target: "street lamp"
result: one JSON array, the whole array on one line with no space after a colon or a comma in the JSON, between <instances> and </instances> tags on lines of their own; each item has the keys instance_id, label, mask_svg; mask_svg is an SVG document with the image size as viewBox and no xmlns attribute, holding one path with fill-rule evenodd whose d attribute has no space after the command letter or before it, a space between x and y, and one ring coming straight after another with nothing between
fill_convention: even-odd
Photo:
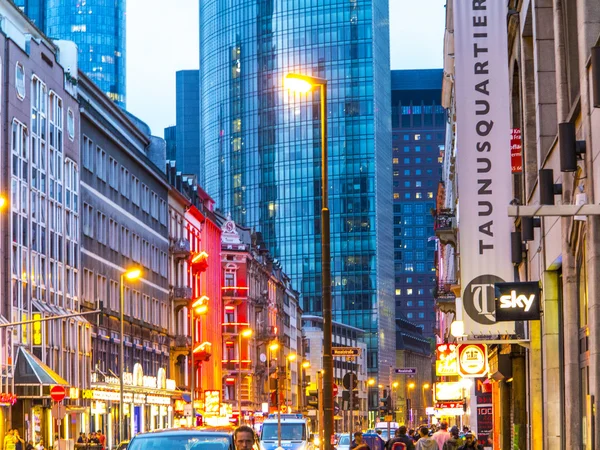
<instances>
[{"instance_id":1,"label":"street lamp","mask_svg":"<svg viewBox=\"0 0 600 450\"><path fill-rule=\"evenodd\" d=\"M238 333L238 370L238 385L239 389L238 396L238 424L241 425L242 423L242 338L250 338L254 332L250 329L244 329Z\"/></svg>"},{"instance_id":2,"label":"street lamp","mask_svg":"<svg viewBox=\"0 0 600 450\"><path fill-rule=\"evenodd\" d=\"M430 388L430 384L428 383L424 383L422 387L422 395L423 405L423 409L425 412L425 416L427 416L427 396L426 391Z\"/></svg>"},{"instance_id":3,"label":"street lamp","mask_svg":"<svg viewBox=\"0 0 600 450\"><path fill-rule=\"evenodd\" d=\"M367 383L369 387L370 386L371 387L375 385L375 379L371 378L370 378Z\"/></svg>"},{"instance_id":4,"label":"street lamp","mask_svg":"<svg viewBox=\"0 0 600 450\"><path fill-rule=\"evenodd\" d=\"M291 367L291 363L295 361L297 357L297 355L293 353L288 355L286 359L287 362L286 367L286 381L288 377L288 372L289 374L289 382L290 380L289 390L286 390L286 394L290 394L286 401L287 405L285 406L290 407L289 404L291 403L291 399L292 395L291 394L292 386ZM287 407L286 410L287 412Z\"/></svg>"},{"instance_id":5,"label":"street lamp","mask_svg":"<svg viewBox=\"0 0 600 450\"><path fill-rule=\"evenodd\" d=\"M195 316L198 315L203 316L207 314L208 310L208 304L209 298L206 296L201 296L192 303L190 310L190 320L191 348L190 363L191 367L190 376L190 387L192 410L195 411L195 405L194 407L196 388L196 378L195 355L196 348L195 343L196 328L195 325ZM202 342L202 336L200 336L200 342Z\"/></svg>"},{"instance_id":6,"label":"street lamp","mask_svg":"<svg viewBox=\"0 0 600 450\"><path fill-rule=\"evenodd\" d=\"M124 284L125 280L134 281L140 278L142 274L141 268L132 268L120 274L120 342L119 353L120 387L119 426L119 440L124 441L124 370L125 366L124 361Z\"/></svg>"},{"instance_id":7,"label":"street lamp","mask_svg":"<svg viewBox=\"0 0 600 450\"><path fill-rule=\"evenodd\" d=\"M327 112L327 79L291 73L285 77L285 84L287 88L298 92L307 92L316 87L319 87L320 97L321 137L321 188L322 194L321 227L322 240L321 249L322 298L323 336L323 410L324 416L323 425L325 438L324 443L324 450L332 450L331 440L334 430L333 378L332 335L331 277L330 256L330 217L328 205L328 165Z\"/></svg>"},{"instance_id":8,"label":"street lamp","mask_svg":"<svg viewBox=\"0 0 600 450\"><path fill-rule=\"evenodd\" d=\"M276 367L276 379L275 402L277 410L278 426L277 430L278 440L278 448L281 448L281 415L279 403L279 369L280 368ZM269 391L270 393L270 365L272 354L272 352L279 350L279 345L278 341L273 341L268 347L269 352L268 359Z\"/></svg>"},{"instance_id":9,"label":"street lamp","mask_svg":"<svg viewBox=\"0 0 600 450\"><path fill-rule=\"evenodd\" d=\"M415 388L415 384L416 383L412 382L407 385L408 390L407 397L409 401L410 407L411 408L407 408L408 420L411 427L413 426L413 420L412 411L413 409L411 392L410 391Z\"/></svg>"}]
</instances>

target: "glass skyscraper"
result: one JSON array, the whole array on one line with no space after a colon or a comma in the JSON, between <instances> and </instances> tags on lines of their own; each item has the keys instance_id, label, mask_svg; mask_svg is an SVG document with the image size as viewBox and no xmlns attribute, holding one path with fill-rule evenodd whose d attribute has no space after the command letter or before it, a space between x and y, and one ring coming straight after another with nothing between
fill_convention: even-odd
<instances>
[{"instance_id":1,"label":"glass skyscraper","mask_svg":"<svg viewBox=\"0 0 600 450\"><path fill-rule=\"evenodd\" d=\"M296 72L328 79L329 204L331 211L331 243L333 319L363 329L368 348L368 370L389 378L389 367L394 365L395 333L393 288L391 131L389 45L389 6L387 0L312 0L239 2L228 0L203 0L200 4L201 139L205 155L205 185L218 206L240 223L260 231L271 252L292 277L295 288L301 291L305 313L321 314L321 298L320 149L321 141L318 93L298 95L284 90L283 81L287 73Z\"/></svg>"},{"instance_id":2,"label":"glass skyscraper","mask_svg":"<svg viewBox=\"0 0 600 450\"><path fill-rule=\"evenodd\" d=\"M436 240L432 238L434 231L432 210L436 209L436 197L441 176L441 158L444 150L446 121L445 109L441 105L443 69L425 70L396 70L391 73L392 99L394 231L394 257L396 313L399 318L403 316L421 328L425 337L432 338L434 334L435 318L433 293L436 286L435 258Z\"/></svg>"},{"instance_id":3,"label":"glass skyscraper","mask_svg":"<svg viewBox=\"0 0 600 450\"><path fill-rule=\"evenodd\" d=\"M42 31L52 39L61 39L75 41L79 50L79 68L84 72L114 101L122 107L125 107L126 71L125 57L126 35L126 0L15 0L15 2Z\"/></svg>"},{"instance_id":4,"label":"glass skyscraper","mask_svg":"<svg viewBox=\"0 0 600 450\"><path fill-rule=\"evenodd\" d=\"M176 72L176 154L177 168L185 174L197 174L200 186L204 186L204 171L201 165L202 157L200 145L200 95L199 74L199 70L185 70Z\"/></svg>"}]
</instances>

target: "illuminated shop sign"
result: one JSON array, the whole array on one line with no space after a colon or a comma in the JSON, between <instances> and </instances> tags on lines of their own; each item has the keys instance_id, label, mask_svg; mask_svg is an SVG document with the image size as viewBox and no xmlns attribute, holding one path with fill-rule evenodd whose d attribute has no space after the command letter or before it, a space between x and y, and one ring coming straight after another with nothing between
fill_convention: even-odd
<instances>
[{"instance_id":1,"label":"illuminated shop sign","mask_svg":"<svg viewBox=\"0 0 600 450\"><path fill-rule=\"evenodd\" d=\"M486 374L488 369L487 358L487 348L485 344L460 344L458 347L458 370L460 375L464 377L480 377Z\"/></svg>"},{"instance_id":2,"label":"illuminated shop sign","mask_svg":"<svg viewBox=\"0 0 600 450\"><path fill-rule=\"evenodd\" d=\"M436 348L437 359L436 360L436 376L453 376L458 375L457 360L457 354L456 352L457 344L438 344Z\"/></svg>"},{"instance_id":3,"label":"illuminated shop sign","mask_svg":"<svg viewBox=\"0 0 600 450\"><path fill-rule=\"evenodd\" d=\"M434 384L435 399L437 402L452 401L457 401L463 399L463 385L459 382L439 382Z\"/></svg>"},{"instance_id":4,"label":"illuminated shop sign","mask_svg":"<svg viewBox=\"0 0 600 450\"><path fill-rule=\"evenodd\" d=\"M539 282L520 282L516 283L495 283L496 312L496 322L535 320L540 320L540 291Z\"/></svg>"},{"instance_id":5,"label":"illuminated shop sign","mask_svg":"<svg viewBox=\"0 0 600 450\"><path fill-rule=\"evenodd\" d=\"M206 414L212 414L219 415L220 411L220 391L216 390L205 390L204 393L204 406Z\"/></svg>"}]
</instances>

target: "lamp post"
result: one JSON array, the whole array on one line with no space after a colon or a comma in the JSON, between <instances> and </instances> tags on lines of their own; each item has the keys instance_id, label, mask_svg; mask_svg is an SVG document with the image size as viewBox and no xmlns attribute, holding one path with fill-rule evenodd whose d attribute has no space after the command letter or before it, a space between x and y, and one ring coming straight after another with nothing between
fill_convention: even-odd
<instances>
[{"instance_id":1,"label":"lamp post","mask_svg":"<svg viewBox=\"0 0 600 450\"><path fill-rule=\"evenodd\" d=\"M120 275L120 336L119 359L120 380L119 385L120 389L119 394L120 394L119 417L119 439L120 441L124 440L124 370L125 366L124 361L124 284L125 280L133 281L138 279L141 277L142 273L141 269L137 268L133 268L128 270L127 270Z\"/></svg>"},{"instance_id":2,"label":"lamp post","mask_svg":"<svg viewBox=\"0 0 600 450\"><path fill-rule=\"evenodd\" d=\"M311 366L310 361L306 360L304 361L303 361L301 366L302 368L302 374L301 395L301 405L298 406L303 410L306 408L306 370L310 368Z\"/></svg>"},{"instance_id":3,"label":"lamp post","mask_svg":"<svg viewBox=\"0 0 600 450\"><path fill-rule=\"evenodd\" d=\"M410 407L411 408L407 408L408 418L409 423L412 428L413 426L413 417L412 410L413 410L412 406L412 401L411 390L415 388L415 384L416 383L412 382L407 385L408 392L407 390L407 397L409 401Z\"/></svg>"},{"instance_id":4,"label":"lamp post","mask_svg":"<svg viewBox=\"0 0 600 450\"><path fill-rule=\"evenodd\" d=\"M277 366L276 370L277 380L275 395L276 400L275 402L277 410L278 426L277 430L278 440L278 448L281 448L281 420L279 406L279 370ZM279 345L278 341L273 341L268 347L269 352L268 359L268 365L269 393L270 391L270 366L271 362L272 352L279 350Z\"/></svg>"},{"instance_id":5,"label":"lamp post","mask_svg":"<svg viewBox=\"0 0 600 450\"><path fill-rule=\"evenodd\" d=\"M290 383L289 386L289 390L286 389L286 396L288 397L286 400L286 410L287 412L287 408L291 402L292 395L291 394L292 386L291 367L291 363L295 361L297 357L297 355L293 353L288 355L286 359L286 382L289 374L289 379Z\"/></svg>"},{"instance_id":6,"label":"lamp post","mask_svg":"<svg viewBox=\"0 0 600 450\"><path fill-rule=\"evenodd\" d=\"M209 298L206 296L202 296L193 302L190 309L190 323L191 345L190 366L191 364L190 377L190 397L193 411L194 411L193 417L195 422L195 405L194 407L196 388L196 378L195 355L195 338L196 334L195 323L195 319L196 315L204 316L208 311L208 302ZM200 336L200 342L202 342L202 336Z\"/></svg>"},{"instance_id":7,"label":"lamp post","mask_svg":"<svg viewBox=\"0 0 600 450\"><path fill-rule=\"evenodd\" d=\"M399 386L399 382L396 381L392 383L392 393L391 397L392 401L391 407L392 405L392 414L395 422L400 422L397 417L396 411L397 401L397 389Z\"/></svg>"},{"instance_id":8,"label":"lamp post","mask_svg":"<svg viewBox=\"0 0 600 450\"><path fill-rule=\"evenodd\" d=\"M331 437L334 431L333 377L332 336L331 276L330 257L330 215L328 205L328 155L327 122L327 79L291 73L286 76L286 87L299 92L307 92L315 87L319 87L320 97L321 137L321 185L322 195L321 226L322 244L321 242L322 288L323 343L323 406L324 450L332 450Z\"/></svg>"},{"instance_id":9,"label":"lamp post","mask_svg":"<svg viewBox=\"0 0 600 450\"><path fill-rule=\"evenodd\" d=\"M252 336L253 332L251 329L245 329L238 332L238 386L239 390L238 395L238 424L242 426L242 338L248 338Z\"/></svg>"},{"instance_id":10,"label":"lamp post","mask_svg":"<svg viewBox=\"0 0 600 450\"><path fill-rule=\"evenodd\" d=\"M424 383L422 387L422 394L423 406L422 406L424 413L425 418L427 415L427 397L426 393L427 391L430 387L429 383Z\"/></svg>"}]
</instances>

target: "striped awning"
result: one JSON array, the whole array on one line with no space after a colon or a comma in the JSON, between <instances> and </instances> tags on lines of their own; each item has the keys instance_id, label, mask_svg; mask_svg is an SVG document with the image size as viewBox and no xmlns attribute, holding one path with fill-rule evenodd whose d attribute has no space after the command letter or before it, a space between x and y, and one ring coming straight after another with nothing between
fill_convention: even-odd
<instances>
[{"instance_id":1,"label":"striped awning","mask_svg":"<svg viewBox=\"0 0 600 450\"><path fill-rule=\"evenodd\" d=\"M15 367L15 373L14 378L15 382L15 386L31 386L56 385L69 386L69 383L49 367L23 347L19 347L17 353Z\"/></svg>"}]
</instances>

